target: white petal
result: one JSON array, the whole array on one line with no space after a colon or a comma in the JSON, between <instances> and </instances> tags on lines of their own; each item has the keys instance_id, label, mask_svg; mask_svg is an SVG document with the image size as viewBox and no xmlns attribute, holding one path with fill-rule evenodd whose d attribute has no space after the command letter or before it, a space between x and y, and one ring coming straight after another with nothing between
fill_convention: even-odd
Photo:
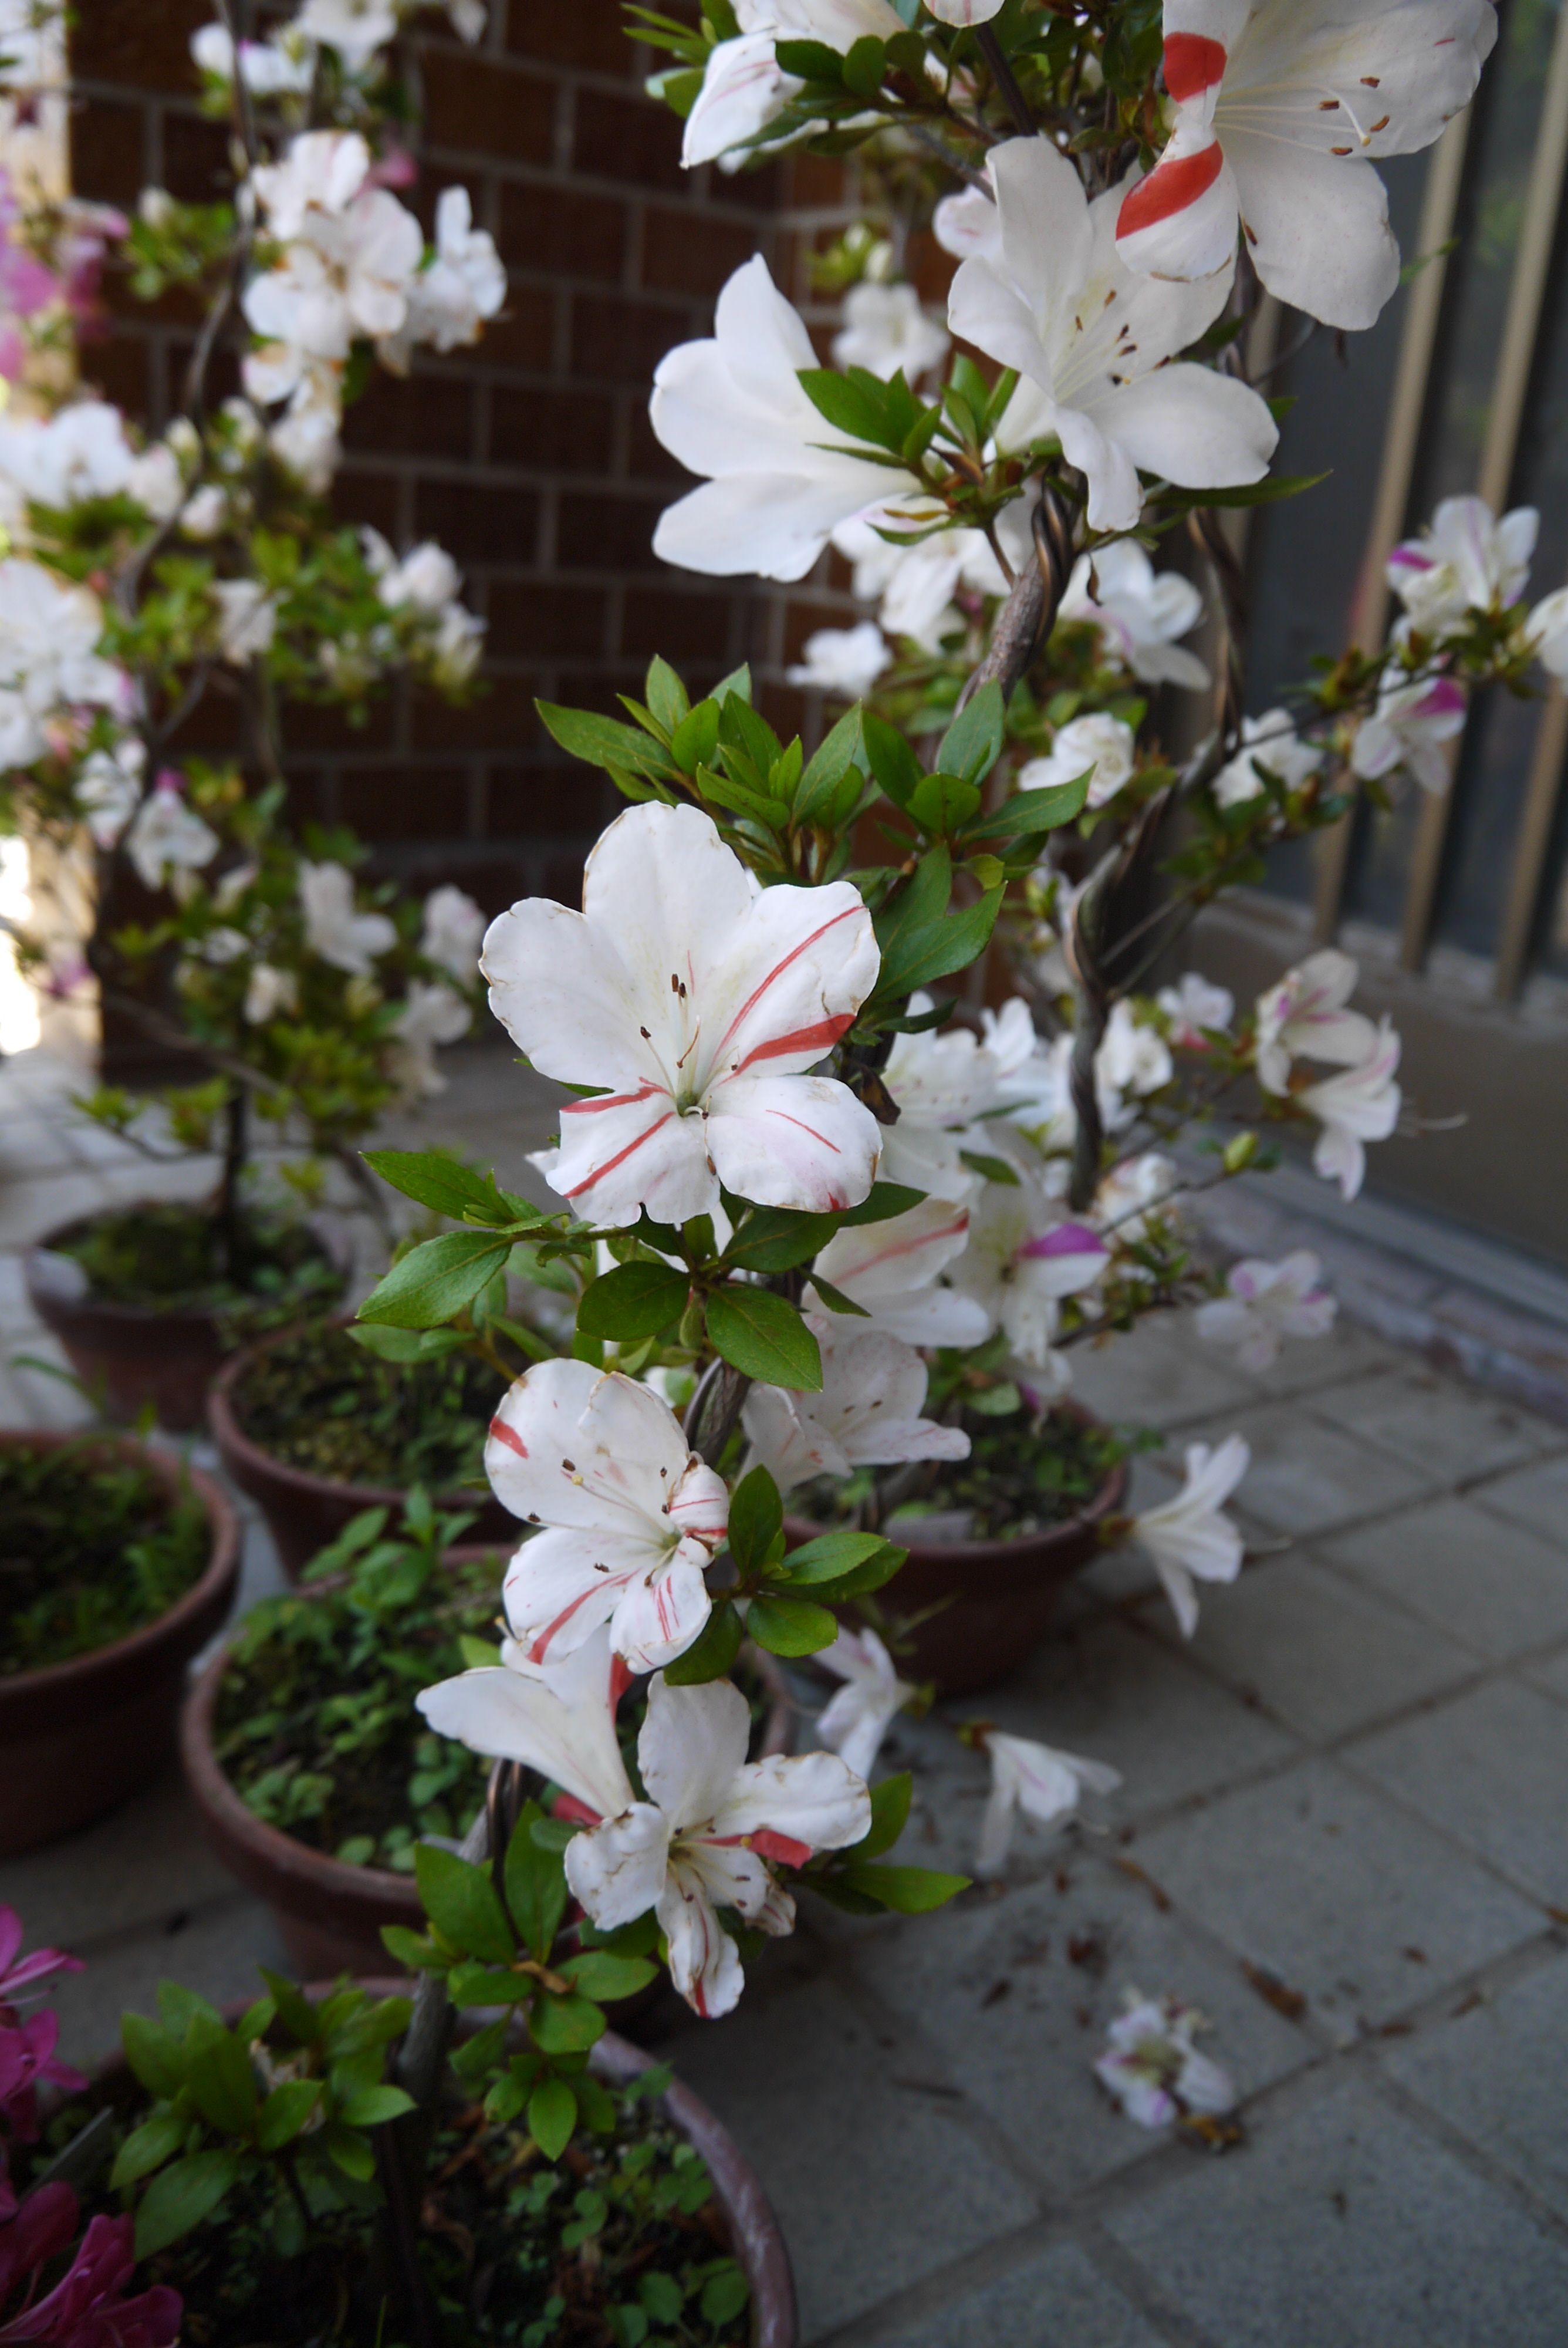
<instances>
[{"instance_id":1,"label":"white petal","mask_svg":"<svg viewBox=\"0 0 1568 2348\"><path fill-rule=\"evenodd\" d=\"M1256 481L1264 476L1278 442L1278 428L1263 399L1246 386L1190 363L1174 363L1110 395L1097 405L1094 417L1103 431L1139 468L1184 487L1234 487Z\"/></svg>"},{"instance_id":2,"label":"white petal","mask_svg":"<svg viewBox=\"0 0 1568 2348\"><path fill-rule=\"evenodd\" d=\"M615 1815L632 1799L615 1733L611 1652L602 1634L558 1667L535 1673L500 1666L476 1670L422 1691L416 1699L419 1711L436 1731L491 1756L521 1762L553 1781L600 1815Z\"/></svg>"},{"instance_id":3,"label":"white petal","mask_svg":"<svg viewBox=\"0 0 1568 2348\"><path fill-rule=\"evenodd\" d=\"M1329 156L1271 139L1226 130L1226 149L1235 172L1248 242L1260 279L1276 298L1332 326L1357 331L1370 327L1399 284L1399 252L1389 224L1388 194L1376 168L1358 154Z\"/></svg>"},{"instance_id":4,"label":"white petal","mask_svg":"<svg viewBox=\"0 0 1568 2348\"><path fill-rule=\"evenodd\" d=\"M715 1832L724 1836L755 1836L765 1831L812 1851L846 1848L861 1840L871 1828L870 1798L864 1784L836 1753L818 1752L793 1758L776 1756L735 1770L723 1804L713 1817Z\"/></svg>"},{"instance_id":5,"label":"white petal","mask_svg":"<svg viewBox=\"0 0 1568 2348\"><path fill-rule=\"evenodd\" d=\"M568 1883L575 1898L601 1930L614 1930L642 1916L661 1900L666 1888L669 1851L669 1824L661 1811L647 1803L633 1803L589 1832L573 1837L564 1858Z\"/></svg>"},{"instance_id":6,"label":"white petal","mask_svg":"<svg viewBox=\"0 0 1568 2348\"><path fill-rule=\"evenodd\" d=\"M611 1619L611 1639L616 1649L635 1673L659 1670L685 1652L702 1632L712 1608L703 1575L710 1552L695 1541L684 1541L666 1561L625 1585Z\"/></svg>"},{"instance_id":7,"label":"white petal","mask_svg":"<svg viewBox=\"0 0 1568 2348\"><path fill-rule=\"evenodd\" d=\"M868 1195L879 1168L883 1129L870 1111L838 1080L816 1076L745 1076L721 1086L712 1096L706 1130L708 1150L720 1181L736 1195L758 1203L815 1212L836 1211L859 1203Z\"/></svg>"},{"instance_id":8,"label":"white petal","mask_svg":"<svg viewBox=\"0 0 1568 2348\"><path fill-rule=\"evenodd\" d=\"M647 1715L639 1740L639 1763L645 1787L676 1829L711 1821L727 1797L745 1758L750 1732L750 1711L739 1689L724 1679L688 1687L670 1686L661 1674L651 1683Z\"/></svg>"},{"instance_id":9,"label":"white petal","mask_svg":"<svg viewBox=\"0 0 1568 2348\"><path fill-rule=\"evenodd\" d=\"M702 2018L715 2018L734 2009L743 1986L743 1972L735 1944L723 1931L698 1871L688 1864L678 1863L671 1867L658 1909L659 1921L667 1940L672 1985Z\"/></svg>"}]
</instances>

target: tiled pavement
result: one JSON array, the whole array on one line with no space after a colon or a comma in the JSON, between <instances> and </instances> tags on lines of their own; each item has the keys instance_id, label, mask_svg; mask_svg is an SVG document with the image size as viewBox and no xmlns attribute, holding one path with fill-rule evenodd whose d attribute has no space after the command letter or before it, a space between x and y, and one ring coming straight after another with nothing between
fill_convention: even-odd
<instances>
[{"instance_id":1,"label":"tiled pavement","mask_svg":"<svg viewBox=\"0 0 1568 2348\"><path fill-rule=\"evenodd\" d=\"M1184 1645L1135 1559L1111 1558L1081 1581L1055 1637L982 1706L1000 1725L1115 1762L1126 1784L1082 1829L1020 1835L1006 1886L973 1890L937 1918L865 1924L816 1910L763 1958L737 2015L699 2026L677 2006L656 2018L660 2044L731 2125L760 2168L794 2251L807 2342L866 2348L1562 2348L1568 2318L1568 1433L1349 1326L1254 1378L1170 1324L1081 1363L1080 1392L1100 1410L1167 1428L1169 1448L1138 1471L1151 1492L1178 1471L1183 1444L1241 1428L1256 1461L1240 1497L1252 1549L1239 1585L1207 1594L1196 1639ZM164 1784L101 1828L0 1871L0 1898L92 1962L61 1993L70 2044L98 2050L164 1972L231 1996L275 1951L263 1915L200 1849L178 1784ZM1245 2143L1221 2157L1133 2128L1096 2092L1088 2064L1129 1984L1199 2004L1245 2093ZM0 1246L134 1177L103 1147L76 1156L51 1103L12 1116L21 1063L0 1072ZM937 1720L897 1729L887 1759L917 1772L908 1857L962 1866L983 1798L983 1768ZM461 1074L442 1123L519 1151L504 1063ZM12 1425L72 1407L67 1390L26 1371L0 1386L0 1419ZM0 1260L5 1352L34 1347L13 1255ZM271 1566L253 1528L247 1585L265 1587Z\"/></svg>"}]
</instances>

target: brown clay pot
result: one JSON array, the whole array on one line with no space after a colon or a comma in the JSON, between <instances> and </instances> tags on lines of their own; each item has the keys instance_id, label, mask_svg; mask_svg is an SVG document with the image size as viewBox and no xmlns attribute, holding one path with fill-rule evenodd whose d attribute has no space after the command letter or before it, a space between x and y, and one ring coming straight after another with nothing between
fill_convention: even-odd
<instances>
[{"instance_id":1,"label":"brown clay pot","mask_svg":"<svg viewBox=\"0 0 1568 2348\"><path fill-rule=\"evenodd\" d=\"M260 1505L274 1540L282 1569L292 1581L364 1510L382 1506L395 1518L401 1514L407 1496L404 1488L353 1485L293 1468L261 1448L242 1431L236 1411L236 1394L251 1365L272 1347L301 1334L296 1328L275 1334L232 1355L218 1374L207 1400L208 1427L228 1474ZM452 1491L432 1496L439 1511L472 1514L475 1522L467 1529L475 1544L515 1549L518 1537L518 1520L488 1492ZM350 1326L345 1318L333 1325Z\"/></svg>"},{"instance_id":2,"label":"brown clay pot","mask_svg":"<svg viewBox=\"0 0 1568 2348\"><path fill-rule=\"evenodd\" d=\"M1016 1671L1045 1635L1063 1588L1100 1550L1100 1524L1121 1509L1127 1483L1125 1467L1118 1465L1083 1513L1030 1539L908 1545L907 1560L885 1593L890 1613L907 1618L938 1608L908 1632L909 1647L898 1655L898 1669L907 1679L934 1682L939 1696L969 1695L994 1685ZM820 1534L824 1528L804 1519L785 1517L785 1539L792 1549Z\"/></svg>"},{"instance_id":3,"label":"brown clay pot","mask_svg":"<svg viewBox=\"0 0 1568 2348\"><path fill-rule=\"evenodd\" d=\"M707 2167L730 2237L730 2250L744 2273L751 2290L751 2348L799 2348L800 2334L792 2266L784 2239L760 2180L732 2136L708 2106L677 2078L658 2100L660 2113L692 2145ZM589 2070L608 2082L620 2085L654 2066L654 2057L610 2032L589 2051ZM357 1985L378 1997L405 1993L407 1979L374 1975L358 1977ZM117 2054L97 2070L97 2083L109 2088L125 2081L128 2068L123 2054ZM317 2003L337 1987L336 1979L306 1982L304 1994ZM458 2036L471 2036L482 2017L458 2016ZM231 2027L246 2009L237 2001L223 2016Z\"/></svg>"},{"instance_id":4,"label":"brown clay pot","mask_svg":"<svg viewBox=\"0 0 1568 2348\"><path fill-rule=\"evenodd\" d=\"M219 1690L228 1658L226 1650L212 1657L189 1691L179 1727L182 1766L208 1839L229 1869L267 1903L298 1973L304 1979L346 1972L384 1972L390 1962L379 1934L384 1924L422 1930L424 1918L413 1878L385 1869L351 1865L322 1852L253 1816L216 1760L213 1728ZM758 1658L758 1668L772 1698L759 1753L767 1755L786 1750L792 1708L788 1690L770 1658ZM485 1553L483 1545L466 1545L449 1553L455 1566Z\"/></svg>"},{"instance_id":5,"label":"brown clay pot","mask_svg":"<svg viewBox=\"0 0 1568 2348\"><path fill-rule=\"evenodd\" d=\"M160 1427L185 1434L202 1426L210 1385L229 1354L214 1313L198 1310L159 1310L94 1299L76 1260L56 1251L60 1243L77 1235L90 1218L82 1218L55 1229L27 1251L25 1264L26 1287L35 1313L59 1341L74 1371L91 1393L102 1395L105 1415L118 1423L133 1423L150 1402Z\"/></svg>"},{"instance_id":6,"label":"brown clay pot","mask_svg":"<svg viewBox=\"0 0 1568 2348\"><path fill-rule=\"evenodd\" d=\"M0 1858L15 1856L80 1828L124 1801L155 1775L172 1751L188 1662L220 1627L231 1606L240 1565L241 1530L233 1505L214 1480L127 1437L95 1438L92 1450L141 1462L176 1496L186 1480L204 1509L211 1532L210 1561L197 1582L163 1618L104 1648L51 1666L0 1680ZM57 1448L84 1439L56 1433L0 1433L0 1446L8 1450Z\"/></svg>"}]
</instances>

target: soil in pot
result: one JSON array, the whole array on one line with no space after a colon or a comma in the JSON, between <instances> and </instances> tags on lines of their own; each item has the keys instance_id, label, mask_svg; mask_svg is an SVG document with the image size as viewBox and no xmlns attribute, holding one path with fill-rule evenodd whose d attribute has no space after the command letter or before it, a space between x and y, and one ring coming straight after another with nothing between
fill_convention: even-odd
<instances>
[{"instance_id":1,"label":"soil in pot","mask_svg":"<svg viewBox=\"0 0 1568 2348\"><path fill-rule=\"evenodd\" d=\"M49 1234L28 1253L26 1273L29 1296L38 1314L58 1337L77 1375L117 1421L136 1420L150 1404L160 1424L177 1432L200 1425L208 1387L226 1355L248 1337L330 1306L343 1292L343 1271L313 1232L301 1222L251 1210L228 1236L210 1210L194 1204L144 1202L75 1221Z\"/></svg>"},{"instance_id":2,"label":"soil in pot","mask_svg":"<svg viewBox=\"0 0 1568 2348\"><path fill-rule=\"evenodd\" d=\"M199 1580L210 1557L210 1531L205 1511L193 1493L177 1500L147 1465L90 1439L37 1449L19 1446L0 1450L0 1681L63 1663L121 1641L166 1615Z\"/></svg>"},{"instance_id":3,"label":"soil in pot","mask_svg":"<svg viewBox=\"0 0 1568 2348\"><path fill-rule=\"evenodd\" d=\"M482 1458L488 1423L505 1386L495 1372L466 1353L403 1365L369 1354L341 1326L324 1323L296 1331L257 1351L230 1388L229 1402L241 1433L272 1457L298 1471L348 1485L406 1489L417 1484L445 1494L471 1489L478 1498L487 1491Z\"/></svg>"},{"instance_id":4,"label":"soil in pot","mask_svg":"<svg viewBox=\"0 0 1568 2348\"><path fill-rule=\"evenodd\" d=\"M1045 1632L1063 1585L1098 1554L1100 1523L1116 1511L1125 1488L1125 1460L1159 1437L1121 1433L1070 1405L1039 1417L1022 1407L1015 1389L988 1386L1008 1406L999 1412L965 1407L960 1420L972 1439L969 1459L860 1472L845 1482L804 1486L792 1499L791 1540L805 1540L823 1524L848 1519L872 1524L909 1550L908 1560L877 1603L876 1619L891 1631L905 1676L934 1682L940 1694L975 1694L1009 1674Z\"/></svg>"}]
</instances>

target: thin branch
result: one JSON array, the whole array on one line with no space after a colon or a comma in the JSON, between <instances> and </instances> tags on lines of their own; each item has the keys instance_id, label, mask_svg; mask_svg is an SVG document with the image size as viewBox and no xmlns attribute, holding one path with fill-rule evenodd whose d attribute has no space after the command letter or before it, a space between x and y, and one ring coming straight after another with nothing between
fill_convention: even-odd
<instances>
[{"instance_id":1,"label":"thin branch","mask_svg":"<svg viewBox=\"0 0 1568 2348\"><path fill-rule=\"evenodd\" d=\"M988 22L975 28L976 39L1020 135L1030 137L1039 135L1039 126L1001 46L993 26Z\"/></svg>"}]
</instances>

